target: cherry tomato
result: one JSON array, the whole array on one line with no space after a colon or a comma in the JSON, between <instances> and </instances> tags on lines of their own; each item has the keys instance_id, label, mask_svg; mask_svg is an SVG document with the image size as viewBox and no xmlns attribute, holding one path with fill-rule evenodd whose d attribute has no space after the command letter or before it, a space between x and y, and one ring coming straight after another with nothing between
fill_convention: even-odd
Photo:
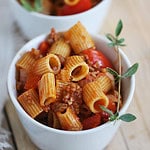
<instances>
[{"instance_id":1,"label":"cherry tomato","mask_svg":"<svg viewBox=\"0 0 150 150\"><path fill-rule=\"evenodd\" d=\"M91 8L92 7L92 3L91 0L81 0L75 5L71 6L66 4L61 8L60 7L57 11L57 15L62 16L66 15L70 15L82 12L87 10Z\"/></svg>"},{"instance_id":2,"label":"cherry tomato","mask_svg":"<svg viewBox=\"0 0 150 150\"><path fill-rule=\"evenodd\" d=\"M98 63L99 67L104 68L108 67L113 68L113 66L109 60L101 51L93 49L88 49L83 51L82 50L82 54L86 56L86 57L92 64L93 66L93 64Z\"/></svg>"},{"instance_id":3,"label":"cherry tomato","mask_svg":"<svg viewBox=\"0 0 150 150\"><path fill-rule=\"evenodd\" d=\"M42 41L44 42L41 42L38 48L39 49L41 54L44 56L45 56L48 51L49 46L50 46L48 42L46 41Z\"/></svg>"},{"instance_id":4,"label":"cherry tomato","mask_svg":"<svg viewBox=\"0 0 150 150\"><path fill-rule=\"evenodd\" d=\"M110 120L109 119L110 116L107 112L103 111L101 113L101 119L102 123L104 123Z\"/></svg>"}]
</instances>

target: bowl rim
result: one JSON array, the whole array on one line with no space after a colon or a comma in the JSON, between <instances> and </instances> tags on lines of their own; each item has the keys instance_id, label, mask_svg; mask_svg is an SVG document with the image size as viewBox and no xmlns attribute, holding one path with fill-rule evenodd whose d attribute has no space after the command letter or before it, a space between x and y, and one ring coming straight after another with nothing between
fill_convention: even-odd
<instances>
[{"instance_id":1,"label":"bowl rim","mask_svg":"<svg viewBox=\"0 0 150 150\"><path fill-rule=\"evenodd\" d=\"M74 135L87 134L94 132L98 132L98 131L111 125L114 125L114 122L107 122L97 127L91 129L78 131L68 131L52 128L42 124L32 118L27 114L23 108L19 103L16 98L14 92L13 94L12 88L16 88L14 87L12 87L12 81L11 76L13 72L13 70L12 70L15 66L16 62L21 56L25 51L26 53L25 47L28 45L32 45L32 43L36 41L40 41L46 37L47 35L48 34L43 34L31 40L24 45L23 46L16 54L11 62L8 73L7 80L7 85L8 93L13 104L17 110L18 111L34 125L39 126L37 127L42 128L48 131L57 133L58 134ZM125 103L124 103L122 108L120 109L119 113L121 114L127 110L132 100L135 88L135 75L132 75L130 79L130 85L131 85L129 94L127 98ZM131 66L130 62L128 58L124 52L120 49L120 52L121 56L125 61L128 67ZM92 34L90 33L91 36L95 38L97 38L106 43L107 42L106 37L105 39L103 35L96 34Z\"/></svg>"},{"instance_id":2,"label":"bowl rim","mask_svg":"<svg viewBox=\"0 0 150 150\"><path fill-rule=\"evenodd\" d=\"M48 15L36 12L31 11L31 12L22 7L21 4L18 3L17 0L10 0L16 5L17 5L18 8L27 13L33 16L45 19L55 19L53 20L58 19L62 20L63 18L63 20L66 19L71 19L72 17L76 18L74 17L79 17L85 15L83 14L87 14L92 13L90 14L94 13L94 10L99 8L102 4L109 2L111 2L111 0L103 0L95 6L88 10L78 13L70 15L60 16L56 16Z\"/></svg>"}]
</instances>

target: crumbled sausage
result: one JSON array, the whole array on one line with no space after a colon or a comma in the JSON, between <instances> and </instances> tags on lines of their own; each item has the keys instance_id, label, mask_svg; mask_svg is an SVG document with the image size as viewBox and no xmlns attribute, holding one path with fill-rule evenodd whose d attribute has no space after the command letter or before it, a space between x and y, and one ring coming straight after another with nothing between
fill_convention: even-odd
<instances>
[{"instance_id":1,"label":"crumbled sausage","mask_svg":"<svg viewBox=\"0 0 150 150\"><path fill-rule=\"evenodd\" d=\"M70 106L71 106L71 107L75 112L77 115L79 112L79 107L82 103L82 88L76 83L71 82L68 86L66 86L63 92L63 96L62 101Z\"/></svg>"}]
</instances>

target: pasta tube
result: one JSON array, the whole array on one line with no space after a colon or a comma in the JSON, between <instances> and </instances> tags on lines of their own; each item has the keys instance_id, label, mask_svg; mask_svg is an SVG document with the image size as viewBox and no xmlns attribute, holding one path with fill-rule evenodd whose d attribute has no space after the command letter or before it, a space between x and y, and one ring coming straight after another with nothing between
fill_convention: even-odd
<instances>
[{"instance_id":1,"label":"pasta tube","mask_svg":"<svg viewBox=\"0 0 150 150\"><path fill-rule=\"evenodd\" d=\"M37 61L34 68L35 70L34 69L35 74L39 75L43 76L42 75L46 73L51 73L49 72L56 74L60 71L61 67L61 64L59 59L56 55L52 54L50 54L38 60Z\"/></svg>"},{"instance_id":2,"label":"pasta tube","mask_svg":"<svg viewBox=\"0 0 150 150\"><path fill-rule=\"evenodd\" d=\"M104 93L106 93L112 89L114 89L115 85L114 78L110 73L101 73L97 79L98 80L96 80L98 85L99 85Z\"/></svg>"},{"instance_id":3,"label":"pasta tube","mask_svg":"<svg viewBox=\"0 0 150 150\"><path fill-rule=\"evenodd\" d=\"M108 98L107 97L103 92L101 88L97 83L98 82L89 82L91 83L87 83L83 88L83 99L85 103L93 113L95 113L100 112L101 108L100 110L100 105L102 105L106 107L108 106L109 102Z\"/></svg>"},{"instance_id":4,"label":"pasta tube","mask_svg":"<svg viewBox=\"0 0 150 150\"><path fill-rule=\"evenodd\" d=\"M56 93L55 82L55 78L53 73L46 73L48 74L44 74L38 84L39 91L40 105L43 106L48 105L55 101L56 101Z\"/></svg>"},{"instance_id":5,"label":"pasta tube","mask_svg":"<svg viewBox=\"0 0 150 150\"><path fill-rule=\"evenodd\" d=\"M94 42L84 26L79 22L76 24L67 31L64 35L65 39L69 41L75 53L78 54L84 50L90 48L95 47L95 46Z\"/></svg>"},{"instance_id":6,"label":"pasta tube","mask_svg":"<svg viewBox=\"0 0 150 150\"><path fill-rule=\"evenodd\" d=\"M72 81L78 81L86 77L89 72L89 68L87 64L85 63L82 57L83 56L71 56L69 57L68 57L67 61L66 59L65 69L68 70L68 75L71 77Z\"/></svg>"},{"instance_id":7,"label":"pasta tube","mask_svg":"<svg viewBox=\"0 0 150 150\"><path fill-rule=\"evenodd\" d=\"M16 67L18 68L25 69L28 73L29 71L30 70L32 65L33 65L36 60L35 57L30 53L32 52L26 52L21 58L21 60L20 58L16 64Z\"/></svg>"},{"instance_id":8,"label":"pasta tube","mask_svg":"<svg viewBox=\"0 0 150 150\"><path fill-rule=\"evenodd\" d=\"M31 89L27 91L22 94L18 97L18 100L19 102L27 113L33 118L34 118L38 115L43 111L42 107L40 106L39 99L37 92L33 89Z\"/></svg>"},{"instance_id":9,"label":"pasta tube","mask_svg":"<svg viewBox=\"0 0 150 150\"><path fill-rule=\"evenodd\" d=\"M65 113L58 112L56 113L62 128L62 129L67 130L73 131L82 130L82 125L80 121L79 120L79 119L73 110L69 107L67 108Z\"/></svg>"},{"instance_id":10,"label":"pasta tube","mask_svg":"<svg viewBox=\"0 0 150 150\"><path fill-rule=\"evenodd\" d=\"M58 54L64 57L65 58L66 58L70 55L71 49L70 45L66 42L65 41L62 37L61 39L53 43L53 44L50 49L49 53Z\"/></svg>"}]
</instances>

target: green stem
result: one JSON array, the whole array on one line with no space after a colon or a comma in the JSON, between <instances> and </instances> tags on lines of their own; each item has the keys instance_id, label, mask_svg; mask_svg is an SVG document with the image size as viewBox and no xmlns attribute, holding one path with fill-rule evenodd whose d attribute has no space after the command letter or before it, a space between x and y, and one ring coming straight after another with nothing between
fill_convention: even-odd
<instances>
[{"instance_id":1,"label":"green stem","mask_svg":"<svg viewBox=\"0 0 150 150\"><path fill-rule=\"evenodd\" d=\"M117 50L118 56L118 72L121 77L122 72L121 67L121 57L118 45L115 47L116 52ZM117 108L117 112L119 112L120 103L120 99L121 87L121 79L119 79L118 84L118 97Z\"/></svg>"}]
</instances>

